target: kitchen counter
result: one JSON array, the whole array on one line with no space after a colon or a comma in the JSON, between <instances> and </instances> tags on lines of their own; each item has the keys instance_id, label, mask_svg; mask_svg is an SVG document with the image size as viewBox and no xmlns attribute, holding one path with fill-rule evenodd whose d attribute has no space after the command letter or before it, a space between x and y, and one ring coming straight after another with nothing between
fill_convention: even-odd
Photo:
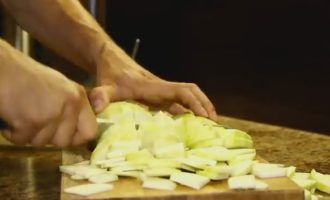
<instances>
[{"instance_id":1,"label":"kitchen counter","mask_svg":"<svg viewBox=\"0 0 330 200\"><path fill-rule=\"evenodd\" d=\"M0 138L0 199L3 200L57 200L60 196L60 174L57 167L61 164L61 153L60 149L51 147L43 148L21 147L11 145L2 138ZM299 171L309 172L313 168L321 172L330 174L330 137L325 135L266 124L226 117L221 117L220 123L235 128L247 131L253 138L258 155L273 163L281 163L296 166Z\"/></svg>"}]
</instances>

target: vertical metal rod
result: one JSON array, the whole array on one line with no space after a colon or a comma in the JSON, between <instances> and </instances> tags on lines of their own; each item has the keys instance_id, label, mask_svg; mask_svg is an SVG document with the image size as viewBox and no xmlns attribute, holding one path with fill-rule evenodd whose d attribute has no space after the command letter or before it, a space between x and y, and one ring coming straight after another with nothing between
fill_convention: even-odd
<instances>
[{"instance_id":1,"label":"vertical metal rod","mask_svg":"<svg viewBox=\"0 0 330 200\"><path fill-rule=\"evenodd\" d=\"M92 17L96 20L97 20L96 13L97 15L97 0L89 0L87 1L88 3L88 10ZM89 87L95 85L96 85L96 75L92 74L89 74L87 78L84 82L83 85L85 85Z\"/></svg>"},{"instance_id":2,"label":"vertical metal rod","mask_svg":"<svg viewBox=\"0 0 330 200\"><path fill-rule=\"evenodd\" d=\"M95 19L96 17L97 5L96 1L98 0L89 0L89 9L91 14Z\"/></svg>"},{"instance_id":3,"label":"vertical metal rod","mask_svg":"<svg viewBox=\"0 0 330 200\"><path fill-rule=\"evenodd\" d=\"M138 52L140 43L140 39L138 38L136 38L133 49L131 57L135 60L136 56Z\"/></svg>"},{"instance_id":4,"label":"vertical metal rod","mask_svg":"<svg viewBox=\"0 0 330 200\"><path fill-rule=\"evenodd\" d=\"M23 52L24 54L29 55L30 55L30 39L29 34L20 27L18 26L16 26L15 41L15 45L16 49L17 49Z\"/></svg>"},{"instance_id":5,"label":"vertical metal rod","mask_svg":"<svg viewBox=\"0 0 330 200\"><path fill-rule=\"evenodd\" d=\"M26 31L22 30L22 52L27 55L30 55L30 39L29 35Z\"/></svg>"},{"instance_id":6,"label":"vertical metal rod","mask_svg":"<svg viewBox=\"0 0 330 200\"><path fill-rule=\"evenodd\" d=\"M22 43L21 39L22 41L21 34L21 28L18 26L16 26L15 35L15 48L19 50L21 50L21 45L22 47L21 43Z\"/></svg>"}]
</instances>

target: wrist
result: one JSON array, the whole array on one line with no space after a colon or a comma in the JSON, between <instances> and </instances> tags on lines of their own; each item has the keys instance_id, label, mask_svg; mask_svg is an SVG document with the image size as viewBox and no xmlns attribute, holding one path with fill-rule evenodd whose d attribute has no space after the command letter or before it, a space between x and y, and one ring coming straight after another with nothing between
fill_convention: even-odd
<instances>
[{"instance_id":1,"label":"wrist","mask_svg":"<svg viewBox=\"0 0 330 200\"><path fill-rule=\"evenodd\" d=\"M75 51L78 52L79 56L80 63L77 63L83 68L89 72L93 74L95 74L97 70L96 68L96 64L98 59L98 56L102 51L104 44L107 39L103 34L89 27L84 27L84 30L76 33L81 36L77 37L73 43L73 48L75 48Z\"/></svg>"},{"instance_id":2,"label":"wrist","mask_svg":"<svg viewBox=\"0 0 330 200\"><path fill-rule=\"evenodd\" d=\"M134 60L133 60L120 48L110 41L103 43L102 47L98 53L94 58L94 64L97 76L101 76L104 75L108 76L115 77L121 74L137 65Z\"/></svg>"}]
</instances>

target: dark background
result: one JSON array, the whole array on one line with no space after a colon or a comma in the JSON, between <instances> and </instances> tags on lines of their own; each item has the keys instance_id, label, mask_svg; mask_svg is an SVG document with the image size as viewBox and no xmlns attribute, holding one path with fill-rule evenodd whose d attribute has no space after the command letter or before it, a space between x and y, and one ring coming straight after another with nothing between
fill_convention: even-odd
<instances>
[{"instance_id":1,"label":"dark background","mask_svg":"<svg viewBox=\"0 0 330 200\"><path fill-rule=\"evenodd\" d=\"M195 82L203 89L215 104L220 114L235 117L330 134L330 94L329 90L330 82L330 2L325 0L249 0L183 0L179 1L171 0L107 0L99 11L106 11L104 19L102 23L113 39L129 53L132 51L135 38L140 38L142 42L137 57L137 61L154 73L166 79L177 81ZM44 62L55 57L39 51L36 57Z\"/></svg>"},{"instance_id":2,"label":"dark background","mask_svg":"<svg viewBox=\"0 0 330 200\"><path fill-rule=\"evenodd\" d=\"M107 6L106 29L110 34L122 47L131 52L135 37L140 38L142 42L138 57L138 61L153 72L169 80L196 82L209 96L215 104L220 114L287 126L326 133L330 133L330 95L329 91L330 81L330 6L329 1L321 0L270 0L266 1L260 0L223 0L149 1L145 0L139 1L123 0L119 1L110 1Z\"/></svg>"}]
</instances>

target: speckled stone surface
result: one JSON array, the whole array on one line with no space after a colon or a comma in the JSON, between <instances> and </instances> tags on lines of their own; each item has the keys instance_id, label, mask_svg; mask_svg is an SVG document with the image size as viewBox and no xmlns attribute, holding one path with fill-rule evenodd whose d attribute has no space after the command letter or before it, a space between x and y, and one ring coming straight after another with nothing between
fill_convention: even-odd
<instances>
[{"instance_id":1,"label":"speckled stone surface","mask_svg":"<svg viewBox=\"0 0 330 200\"><path fill-rule=\"evenodd\" d=\"M60 197L60 174L57 167L61 164L61 150L54 148L41 148L21 147L13 146L0 137L0 200L58 200ZM286 128L226 117L221 117L219 122L227 126L247 131L253 138L258 155L272 163L281 163L296 166L299 171L304 171L308 172L313 168L321 172L330 174L330 137L319 134Z\"/></svg>"},{"instance_id":2,"label":"speckled stone surface","mask_svg":"<svg viewBox=\"0 0 330 200\"><path fill-rule=\"evenodd\" d=\"M298 130L277 126L236 119L227 117L222 117L219 122L231 127L243 130L247 132L252 136L257 153L259 156L272 163L280 163L288 165L296 166L298 171L308 172L313 168L323 173L330 174L330 137L325 135Z\"/></svg>"}]
</instances>

